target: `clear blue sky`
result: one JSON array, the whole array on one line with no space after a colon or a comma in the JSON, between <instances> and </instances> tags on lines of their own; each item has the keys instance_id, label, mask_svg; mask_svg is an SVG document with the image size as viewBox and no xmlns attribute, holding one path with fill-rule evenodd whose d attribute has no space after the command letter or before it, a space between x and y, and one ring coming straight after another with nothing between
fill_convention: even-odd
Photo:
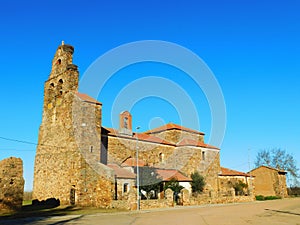
<instances>
[{"instance_id":1,"label":"clear blue sky","mask_svg":"<svg viewBox=\"0 0 300 225\"><path fill-rule=\"evenodd\" d=\"M0 116L1 123L0 136L20 140L37 143L38 131L41 120L43 97L43 85L49 75L52 57L62 40L75 46L74 63L78 65L81 76L91 63L107 51L128 42L144 40L162 40L176 43L189 49L202 58L213 72L222 89L226 105L227 117L227 126L224 141L221 147L221 164L225 167L243 171L248 171L248 148L253 161L259 149L277 147L285 149L294 156L300 166L299 140L300 130L300 2L296 0L278 1L263 1L258 0L244 1L236 0L220 1L163 1L159 0L143 1L75 1L31 1L1 0L0 15L0 51L0 72L1 76L0 91L2 98ZM164 65L150 63L125 68L113 77L108 86L98 98L103 104L103 126L111 127L111 105L119 91L125 84L124 77L128 76L130 81L146 76L166 77L181 86L191 97L199 111L200 129L206 133L206 140L209 140L211 121L210 110L204 95L179 71ZM157 98L146 98L139 102L132 110L134 125L140 125L144 131L157 121L156 116L167 122L179 123L175 108L167 101ZM24 164L24 176L26 180L26 190L30 190L32 186L35 145L0 140L0 159L12 156L22 157ZM193 128L192 123L183 125Z\"/></svg>"}]
</instances>

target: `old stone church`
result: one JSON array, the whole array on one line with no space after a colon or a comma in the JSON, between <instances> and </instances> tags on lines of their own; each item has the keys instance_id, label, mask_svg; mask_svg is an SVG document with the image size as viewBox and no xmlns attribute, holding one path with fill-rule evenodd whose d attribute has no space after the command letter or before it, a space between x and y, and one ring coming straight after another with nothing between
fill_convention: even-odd
<instances>
[{"instance_id":1,"label":"old stone church","mask_svg":"<svg viewBox=\"0 0 300 225\"><path fill-rule=\"evenodd\" d=\"M33 198L40 200L54 197L59 199L62 204L73 204L87 206L110 207L113 199L121 199L125 193L136 188L136 174L129 167L140 166L150 166L158 169L160 174L166 180L173 176L182 179L182 182L190 180L191 173L197 171L205 177L206 184L205 191L216 192L220 189L218 178L221 172L220 161L220 149L204 143L204 133L171 123L143 133L137 133L132 131L132 116L128 111L120 112L120 127L115 129L102 127L101 103L87 95L78 92L78 71L77 66L73 64L72 60L74 49L71 45L62 44L57 50L52 62L52 69L48 79L45 83L44 90L44 100L42 121L39 131L38 145L35 158L34 177ZM139 161L135 159L137 147L139 152Z\"/></svg>"}]
</instances>

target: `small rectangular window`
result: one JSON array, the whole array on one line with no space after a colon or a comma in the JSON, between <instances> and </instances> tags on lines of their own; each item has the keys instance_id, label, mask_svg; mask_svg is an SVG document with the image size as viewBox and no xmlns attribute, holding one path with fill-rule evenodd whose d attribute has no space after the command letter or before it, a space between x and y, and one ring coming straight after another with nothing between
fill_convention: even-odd
<instances>
[{"instance_id":1,"label":"small rectangular window","mask_svg":"<svg viewBox=\"0 0 300 225\"><path fill-rule=\"evenodd\" d=\"M93 146L90 146L90 151L92 154L93 150Z\"/></svg>"},{"instance_id":2,"label":"small rectangular window","mask_svg":"<svg viewBox=\"0 0 300 225\"><path fill-rule=\"evenodd\" d=\"M123 186L123 193L127 193L128 192L128 188L129 184L127 183L126 182Z\"/></svg>"}]
</instances>

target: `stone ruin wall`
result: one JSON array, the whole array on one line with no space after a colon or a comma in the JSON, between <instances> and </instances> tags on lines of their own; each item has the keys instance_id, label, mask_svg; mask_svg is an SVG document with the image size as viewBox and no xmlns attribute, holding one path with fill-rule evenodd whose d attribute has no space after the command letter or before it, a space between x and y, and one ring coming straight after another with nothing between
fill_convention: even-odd
<instances>
[{"instance_id":1,"label":"stone ruin wall","mask_svg":"<svg viewBox=\"0 0 300 225\"><path fill-rule=\"evenodd\" d=\"M13 210L20 209L22 206L23 197L24 189L23 166L23 162L20 158L10 157L0 161L0 210Z\"/></svg>"}]
</instances>

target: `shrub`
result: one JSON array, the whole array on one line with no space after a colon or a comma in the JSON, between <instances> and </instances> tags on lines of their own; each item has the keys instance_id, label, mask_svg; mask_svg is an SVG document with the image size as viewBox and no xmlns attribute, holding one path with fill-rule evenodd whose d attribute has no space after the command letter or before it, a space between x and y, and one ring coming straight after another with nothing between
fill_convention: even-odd
<instances>
[{"instance_id":1,"label":"shrub","mask_svg":"<svg viewBox=\"0 0 300 225\"><path fill-rule=\"evenodd\" d=\"M270 200L281 199L281 197L277 196L267 196L259 195L254 197L257 199L255 200L259 201Z\"/></svg>"},{"instance_id":2,"label":"shrub","mask_svg":"<svg viewBox=\"0 0 300 225\"><path fill-rule=\"evenodd\" d=\"M258 202L259 201L263 201L264 200L264 196L260 195L256 196L255 197Z\"/></svg>"},{"instance_id":3,"label":"shrub","mask_svg":"<svg viewBox=\"0 0 300 225\"><path fill-rule=\"evenodd\" d=\"M265 200L270 200L281 199L281 197L277 196L267 196L266 195Z\"/></svg>"},{"instance_id":4,"label":"shrub","mask_svg":"<svg viewBox=\"0 0 300 225\"><path fill-rule=\"evenodd\" d=\"M245 195L245 193L244 189L248 187L248 185L239 180L239 181L234 184L233 187L235 190L235 194L238 195Z\"/></svg>"},{"instance_id":5,"label":"shrub","mask_svg":"<svg viewBox=\"0 0 300 225\"><path fill-rule=\"evenodd\" d=\"M192 192L195 194L201 193L203 191L205 184L205 182L204 177L197 172L194 173L193 172L191 176L192 180L191 184L192 190Z\"/></svg>"}]
</instances>

